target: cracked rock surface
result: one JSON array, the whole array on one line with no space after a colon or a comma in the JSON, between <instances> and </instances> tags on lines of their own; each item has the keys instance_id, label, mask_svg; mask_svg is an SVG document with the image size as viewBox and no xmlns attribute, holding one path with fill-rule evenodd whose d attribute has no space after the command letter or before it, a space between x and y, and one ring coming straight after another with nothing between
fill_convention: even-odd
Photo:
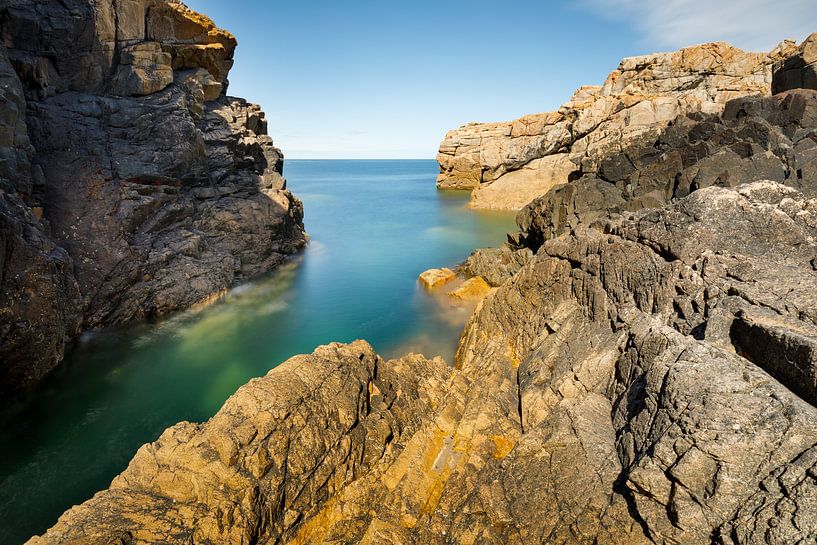
<instances>
[{"instance_id":1,"label":"cracked rock surface","mask_svg":"<svg viewBox=\"0 0 817 545\"><path fill-rule=\"evenodd\" d=\"M762 181L730 188L705 187L669 206L619 215L594 228L582 224L542 244L533 256L478 307L461 339L454 368L416 355L383 362L365 342L327 346L291 360L239 390L209 423L174 425L154 444L144 446L110 488L64 514L54 528L30 543L284 543L638 543L807 543L817 535L817 407L814 348L817 335L817 200L778 182Z\"/></svg>"},{"instance_id":2,"label":"cracked rock surface","mask_svg":"<svg viewBox=\"0 0 817 545\"><path fill-rule=\"evenodd\" d=\"M268 135L265 117L259 106L225 95L236 42L233 36L179 2L160 0L0 0L0 95L0 275L0 397L38 381L61 361L66 346L81 330L160 315L211 299L240 279L265 273L305 244L301 203L285 187L282 155Z\"/></svg>"}]
</instances>

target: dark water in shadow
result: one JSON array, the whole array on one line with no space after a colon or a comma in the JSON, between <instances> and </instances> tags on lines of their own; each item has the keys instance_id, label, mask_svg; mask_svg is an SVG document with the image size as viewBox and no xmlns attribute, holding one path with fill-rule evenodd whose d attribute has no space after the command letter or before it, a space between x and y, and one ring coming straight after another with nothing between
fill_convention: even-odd
<instances>
[{"instance_id":1,"label":"dark water in shadow","mask_svg":"<svg viewBox=\"0 0 817 545\"><path fill-rule=\"evenodd\" d=\"M456 265L474 248L497 245L513 227L513 214L478 212L466 209L467 194L435 191L436 161L287 161L286 174L291 188L305 203L307 229L313 239L302 255L267 277L231 290L221 301L202 310L183 313L159 322L86 335L58 370L33 395L33 400L6 416L0 434L0 544L17 544L49 527L66 508L83 501L107 485L126 465L140 444L156 439L163 429L181 420L203 421L210 417L238 387L294 354L311 352L316 345L365 338L386 358L411 351L452 359L456 341L470 309L444 306L417 286L417 274L430 267Z\"/></svg>"}]
</instances>

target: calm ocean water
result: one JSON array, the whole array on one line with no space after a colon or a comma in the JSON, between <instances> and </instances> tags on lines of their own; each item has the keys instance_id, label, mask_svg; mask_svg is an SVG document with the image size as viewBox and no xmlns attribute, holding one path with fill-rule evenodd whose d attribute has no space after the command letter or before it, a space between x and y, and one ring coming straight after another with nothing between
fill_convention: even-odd
<instances>
[{"instance_id":1,"label":"calm ocean water","mask_svg":"<svg viewBox=\"0 0 817 545\"><path fill-rule=\"evenodd\" d=\"M87 335L68 356L64 365L32 395L32 401L3 416L0 432L0 544L20 543L50 526L65 509L90 497L122 470L139 446L158 437L163 429L181 420L205 421L238 387L294 354L310 352L319 344L365 338L386 358L410 351L451 359L468 310L443 305L417 286L417 274L430 267L454 266L476 248L497 245L513 227L513 214L478 212L466 209L467 195L437 191L434 186L436 161L289 161L285 173L291 189L304 201L310 244L303 254L268 277L234 288L223 300L203 310L183 313L159 322Z\"/></svg>"}]
</instances>

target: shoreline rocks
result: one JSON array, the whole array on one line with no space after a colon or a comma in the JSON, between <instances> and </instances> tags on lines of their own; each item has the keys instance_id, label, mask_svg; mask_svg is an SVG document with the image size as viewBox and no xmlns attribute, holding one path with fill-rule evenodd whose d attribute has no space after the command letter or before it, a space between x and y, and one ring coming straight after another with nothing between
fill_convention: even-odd
<instances>
[{"instance_id":1,"label":"shoreline rocks","mask_svg":"<svg viewBox=\"0 0 817 545\"><path fill-rule=\"evenodd\" d=\"M418 278L419 282L427 289L431 290L439 287L455 279L457 274L452 270L448 268L441 268L439 269L429 269L420 274Z\"/></svg>"},{"instance_id":2,"label":"shoreline rocks","mask_svg":"<svg viewBox=\"0 0 817 545\"><path fill-rule=\"evenodd\" d=\"M57 4L14 0L0 4L0 79L6 99L0 110L0 241L8 258L0 261L4 281L0 291L0 361L0 394L6 396L37 381L61 361L65 347L80 331L164 314L196 305L240 280L269 271L305 244L302 203L287 190L283 174L283 155L268 135L265 115L257 105L225 95L236 42L233 36L179 2L160 0L73 0Z\"/></svg>"},{"instance_id":3,"label":"shoreline rocks","mask_svg":"<svg viewBox=\"0 0 817 545\"><path fill-rule=\"evenodd\" d=\"M650 138L679 116L690 114L719 114L730 100L746 96L766 96L770 94L774 67L802 54L792 41L785 41L769 53L748 53L721 41L686 48L670 53L660 53L624 59L601 86L582 86L558 111L525 116L510 122L469 124L447 133L437 156L440 167L437 188L473 190L471 206L478 208L520 209L535 198L546 194L551 188L570 181L584 173L597 172L600 161L636 140ZM810 47L801 47L801 51L810 51Z\"/></svg>"},{"instance_id":4,"label":"shoreline rocks","mask_svg":"<svg viewBox=\"0 0 817 545\"><path fill-rule=\"evenodd\" d=\"M174 425L155 443L143 447L109 489L64 514L54 528L29 543L43 545L82 539L90 545L127 537L130 543L172 542L388 543L540 543L545 538L567 544L728 543L794 544L817 532L817 519L809 507L817 497L817 483L807 476L817 468L817 401L811 388L789 391L816 362L809 355L817 329L817 280L812 263L817 252L817 201L788 186L767 180L728 188L705 187L671 205L611 218L598 228L579 225L563 236L545 241L536 254L477 308L460 341L455 367L414 355L383 362L365 342L319 347L312 355L298 356L241 388L208 423ZM786 345L786 360L756 344L750 337Z\"/></svg>"}]
</instances>

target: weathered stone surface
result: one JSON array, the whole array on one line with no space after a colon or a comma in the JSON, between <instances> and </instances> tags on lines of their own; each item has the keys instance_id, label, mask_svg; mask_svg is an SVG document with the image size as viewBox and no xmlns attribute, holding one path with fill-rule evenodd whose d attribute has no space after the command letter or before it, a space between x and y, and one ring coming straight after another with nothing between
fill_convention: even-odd
<instances>
[{"instance_id":1,"label":"weathered stone surface","mask_svg":"<svg viewBox=\"0 0 817 545\"><path fill-rule=\"evenodd\" d=\"M135 45L123 48L120 54L120 63L113 81L112 93L123 96L137 96L153 94L167 87L173 80L173 72L170 54L163 52L161 46L158 42L143 42Z\"/></svg>"},{"instance_id":2,"label":"weathered stone surface","mask_svg":"<svg viewBox=\"0 0 817 545\"><path fill-rule=\"evenodd\" d=\"M545 240L566 232L580 223L589 224L610 214L659 206L699 189L711 186L733 187L740 183L769 179L782 182L812 194L814 190L812 180L817 179L817 92L810 90L797 90L768 97L753 97L730 101L721 116L697 114L678 118L669 126L646 137L631 141L628 146L600 161L596 169L576 172L578 179L559 186L532 202L519 213L518 220L522 232L516 239L517 245L536 248Z\"/></svg>"},{"instance_id":3,"label":"weathered stone surface","mask_svg":"<svg viewBox=\"0 0 817 545\"><path fill-rule=\"evenodd\" d=\"M425 271L419 275L419 281L425 288L432 289L439 287L448 282L456 278L456 274L453 270L446 268L440 269L430 269Z\"/></svg>"},{"instance_id":4,"label":"weathered stone surface","mask_svg":"<svg viewBox=\"0 0 817 545\"><path fill-rule=\"evenodd\" d=\"M25 120L26 104L21 83L10 63L4 48L0 46L0 156L0 293L0 395L4 395L15 385L31 383L45 375L62 356L65 344L78 332L81 318L79 310L82 302L77 284L72 272L73 264L69 255L48 237L48 223L42 219L42 204L39 199L43 188L43 176L39 167L31 168L34 149L31 145Z\"/></svg>"},{"instance_id":5,"label":"weathered stone surface","mask_svg":"<svg viewBox=\"0 0 817 545\"><path fill-rule=\"evenodd\" d=\"M496 287L502 285L521 269L532 258L533 254L530 249L526 248L515 250L506 245L496 248L479 249L473 252L467 259L462 268L464 273L470 276L480 276L490 285Z\"/></svg>"},{"instance_id":6,"label":"weathered stone surface","mask_svg":"<svg viewBox=\"0 0 817 545\"><path fill-rule=\"evenodd\" d=\"M773 84L773 93L778 93L794 89L805 88L817 90L817 33L813 33L805 40L794 54L777 62L774 67Z\"/></svg>"},{"instance_id":7,"label":"weathered stone surface","mask_svg":"<svg viewBox=\"0 0 817 545\"><path fill-rule=\"evenodd\" d=\"M584 86L556 112L531 115L509 122L467 125L448 133L440 146L438 157L440 168L437 184L441 189L474 189L471 205L480 208L519 209L555 186L575 179L575 171L597 172L600 162L638 139L651 138L680 115L693 113L716 114L721 112L728 101L743 96L768 95L771 89L772 64L793 54L797 47L791 42L784 42L770 53L748 53L721 42L685 48L672 53L662 53L624 59L600 87Z\"/></svg>"},{"instance_id":8,"label":"weathered stone surface","mask_svg":"<svg viewBox=\"0 0 817 545\"><path fill-rule=\"evenodd\" d=\"M672 205L607 220L602 230L580 225L566 235L546 241L530 261L482 302L462 336L455 368L414 355L384 363L365 343L321 347L313 355L296 357L238 391L212 420L202 425L183 423L167 430L156 443L143 447L110 489L65 513L55 527L30 543L109 543L126 535L130 543L268 542L291 543L562 543L567 544L732 543L806 543L817 531L817 520L811 507L817 498L817 483L809 476L817 470L817 399L812 386L790 391L817 367L812 348L817 330L817 275L812 264L817 254L817 202L790 187L768 181L726 188L706 187Z\"/></svg>"},{"instance_id":9,"label":"weathered stone surface","mask_svg":"<svg viewBox=\"0 0 817 545\"><path fill-rule=\"evenodd\" d=\"M224 94L236 42L233 36L181 4L159 0L67 0L63 2L8 0L0 2L0 81L4 100L0 108L0 228L6 259L0 262L4 280L0 290L0 360L0 396L38 379L61 360L65 343L83 329L159 315L212 299L236 281L269 271L304 244L301 203L285 189L282 154L269 137L263 112L256 106ZM188 55L185 48L207 50L203 55Z\"/></svg>"}]
</instances>

